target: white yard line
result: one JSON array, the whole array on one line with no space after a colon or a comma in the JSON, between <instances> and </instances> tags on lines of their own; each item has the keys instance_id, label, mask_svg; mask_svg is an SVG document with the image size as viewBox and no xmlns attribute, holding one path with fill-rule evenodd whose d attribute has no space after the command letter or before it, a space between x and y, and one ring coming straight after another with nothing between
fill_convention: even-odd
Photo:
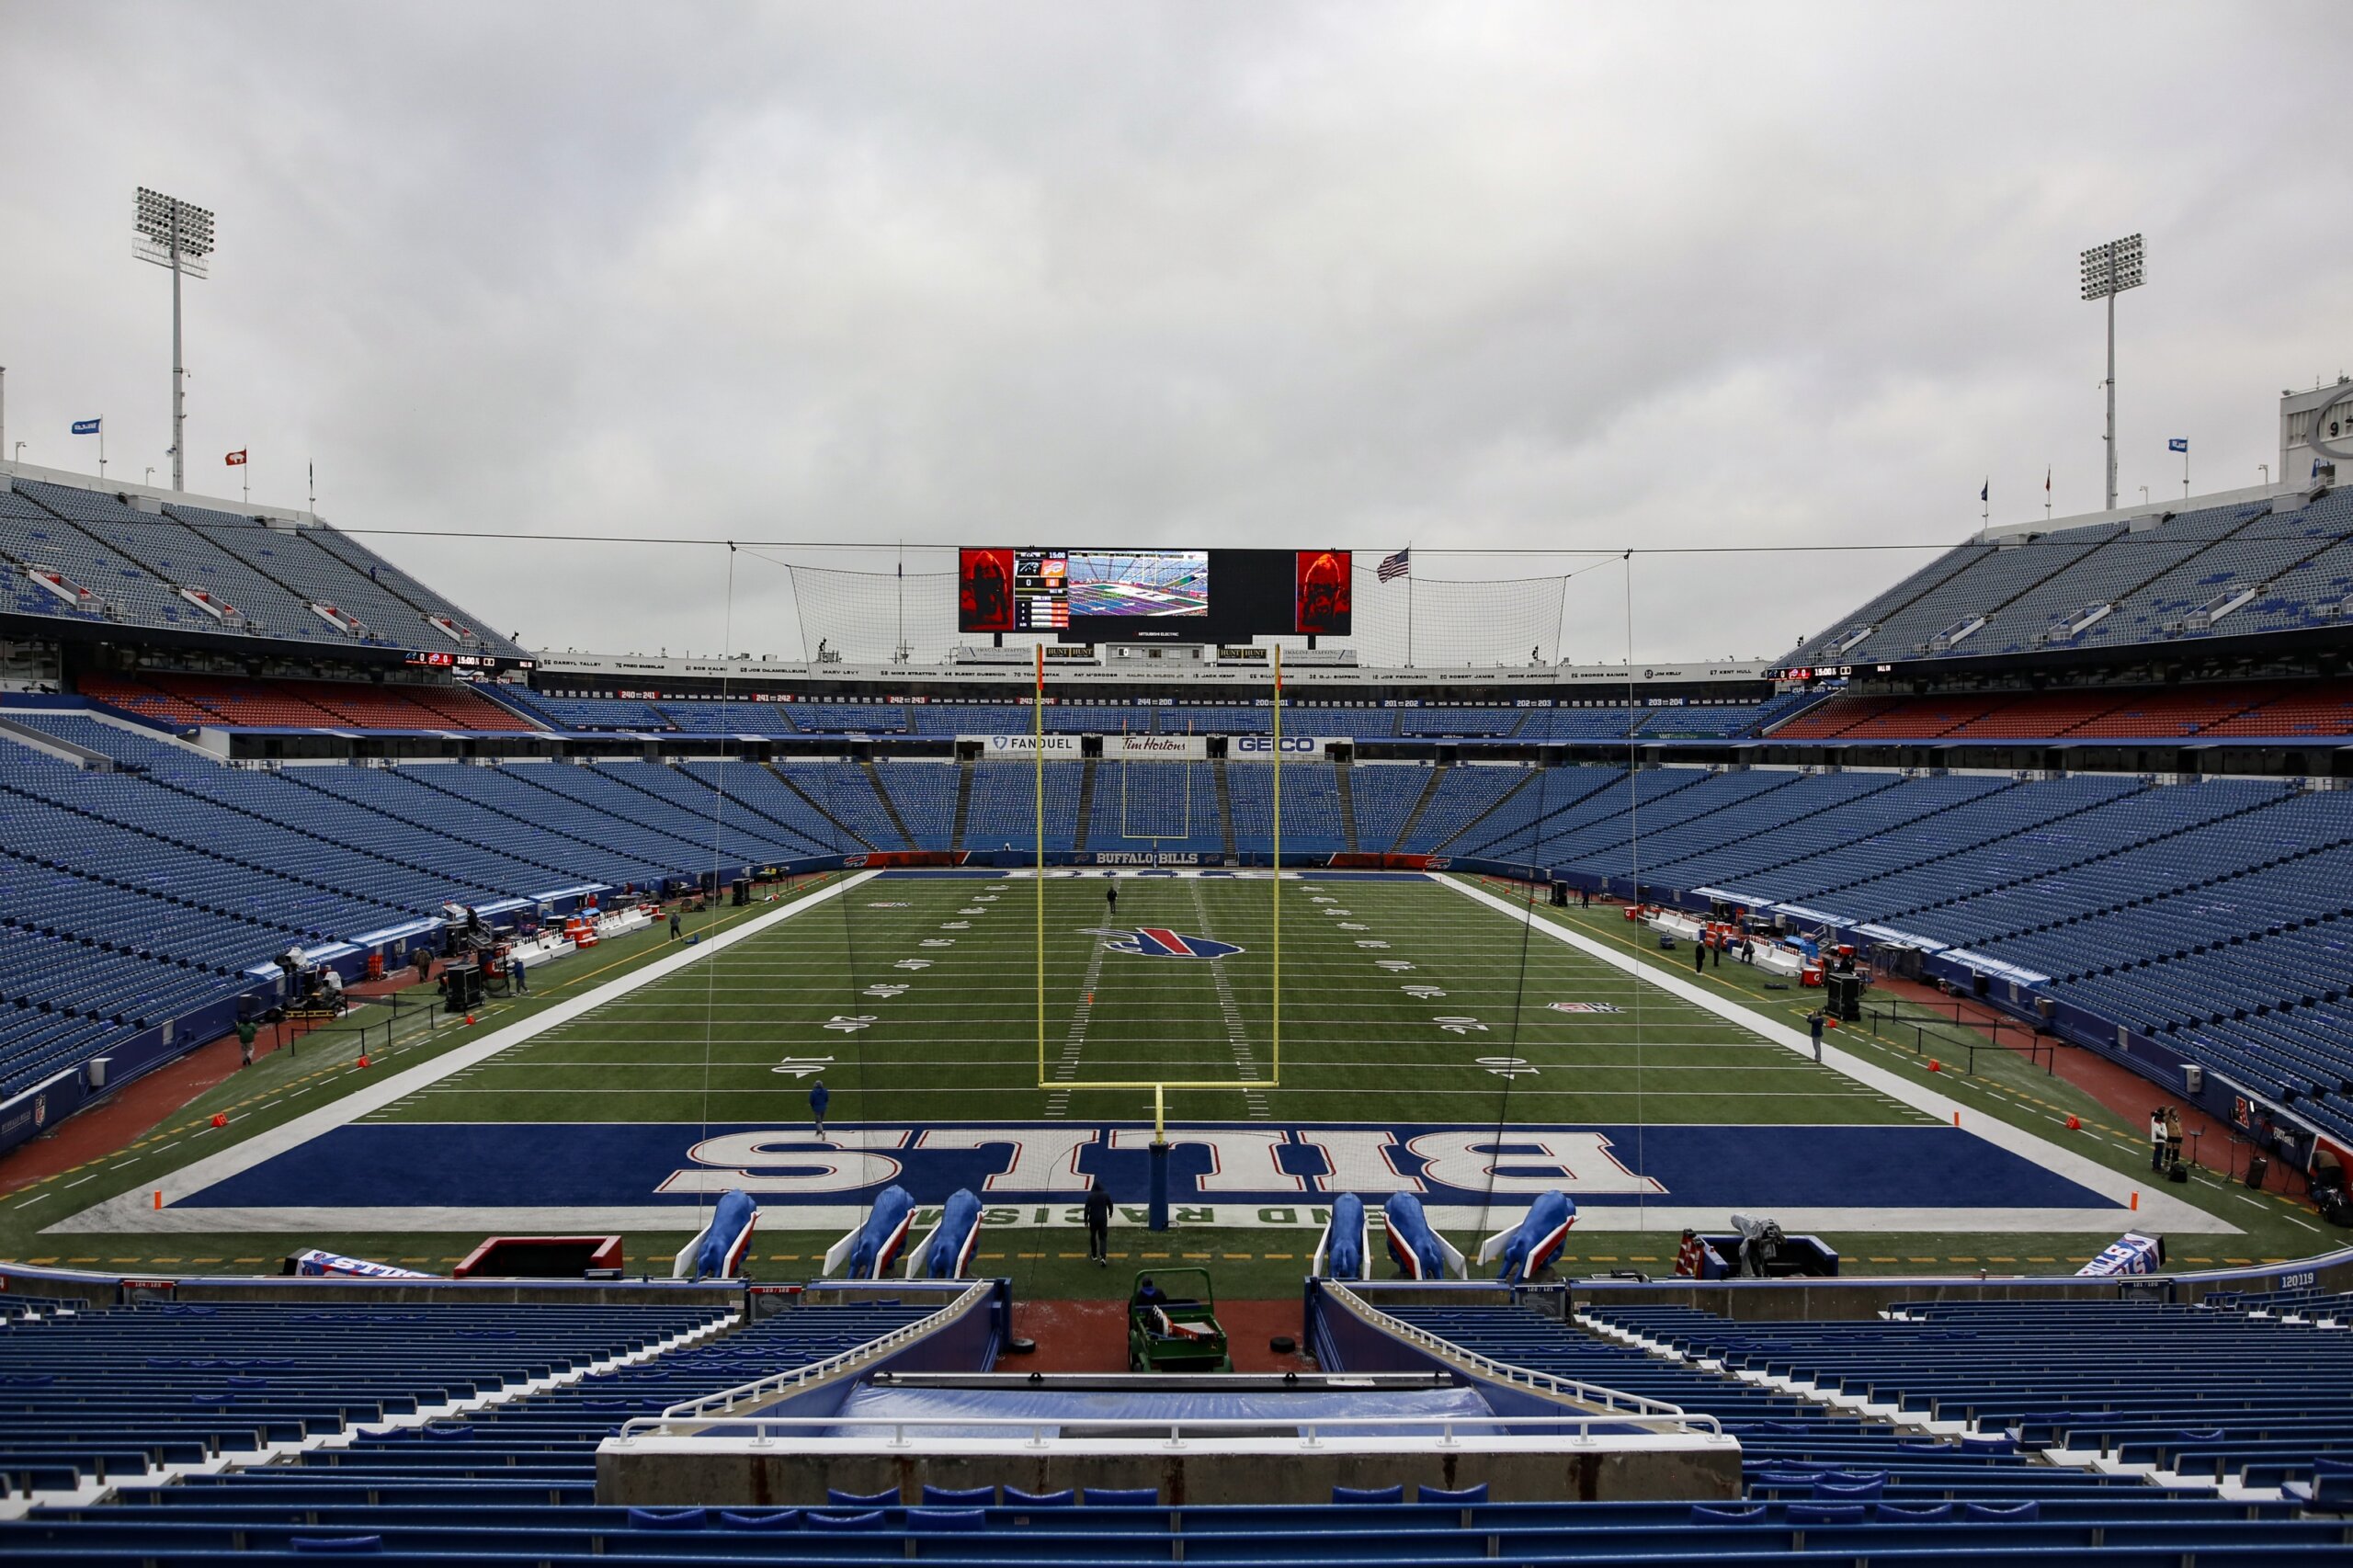
<instances>
[{"instance_id":1,"label":"white yard line","mask_svg":"<svg viewBox=\"0 0 2353 1568\"><path fill-rule=\"evenodd\" d=\"M380 1080L313 1112L292 1119L53 1224L54 1231L147 1231L190 1228L162 1223L171 1213L167 1206L314 1138L442 1082L501 1052L531 1040L619 997L655 983L856 887L880 874L871 870L858 873L754 919L722 935L651 963L426 1062ZM152 1193L161 1191L166 1209L153 1210Z\"/></svg>"},{"instance_id":2,"label":"white yard line","mask_svg":"<svg viewBox=\"0 0 2353 1568\"><path fill-rule=\"evenodd\" d=\"M2178 1233L2242 1233L2225 1220L2023 1130L1984 1110L1962 1103L1825 1043L1822 1064L1895 1101L1949 1124L1958 1113L1962 1130L2112 1200L2124 1210L2137 1192L2140 1203L2131 1221L2135 1227ZM1464 896L1651 983L1666 994L1745 1026L1761 1039L1811 1061L1810 1036L1753 1012L1666 970L1648 964L1567 927L1539 917L1526 908L1453 878L1434 878Z\"/></svg>"},{"instance_id":3,"label":"white yard line","mask_svg":"<svg viewBox=\"0 0 2353 1568\"><path fill-rule=\"evenodd\" d=\"M1233 991L1222 962L1211 961L1208 966L1216 992L1220 1013L1237 1077L1249 1081L1262 1077ZM1245 1090L1245 1109L1254 1119L1265 1119L1271 1116L1264 1089ZM1213 925L1199 881L1190 885L1195 914L1205 934Z\"/></svg>"}]
</instances>

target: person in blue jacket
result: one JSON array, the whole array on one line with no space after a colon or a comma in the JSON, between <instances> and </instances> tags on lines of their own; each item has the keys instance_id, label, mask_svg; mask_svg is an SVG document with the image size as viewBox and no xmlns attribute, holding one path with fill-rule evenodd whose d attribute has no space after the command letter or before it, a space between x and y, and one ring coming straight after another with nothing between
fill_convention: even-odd
<instances>
[{"instance_id":1,"label":"person in blue jacket","mask_svg":"<svg viewBox=\"0 0 2353 1568\"><path fill-rule=\"evenodd\" d=\"M813 1085L808 1096L815 1135L821 1138L824 1135L824 1117L830 1096L821 1077Z\"/></svg>"}]
</instances>

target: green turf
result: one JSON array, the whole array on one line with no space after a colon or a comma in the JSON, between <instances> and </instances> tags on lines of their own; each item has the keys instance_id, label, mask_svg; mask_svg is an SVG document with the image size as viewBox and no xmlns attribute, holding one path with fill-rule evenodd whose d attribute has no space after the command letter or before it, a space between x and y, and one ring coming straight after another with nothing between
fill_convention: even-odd
<instances>
[{"instance_id":1,"label":"green turf","mask_svg":"<svg viewBox=\"0 0 2353 1568\"><path fill-rule=\"evenodd\" d=\"M775 1071L788 1058L824 1058L834 1120L891 1122L1006 1118L1131 1119L1150 1113L1150 1083L1264 1080L1275 1067L1274 913L1268 881L1213 879L1122 880L1118 922L1211 936L1245 949L1211 964L1105 953L1102 881L1045 881L1045 1071L1040 1093L1037 881L888 880L870 881L843 897L379 1113L385 1119L739 1121L805 1119L806 1081ZM1396 1118L1404 1108L1453 1121L1892 1122L1927 1119L1676 998L1428 882L1284 881L1280 1075L1277 1087L1185 1088L1170 1095L1170 1113L1194 1119L1331 1121ZM1569 1015L1550 1010L1553 1001L1614 1004L1621 1013ZM1492 1063L1513 1058L1534 1070L1504 1078ZM1057 1091L1058 1082L1136 1085Z\"/></svg>"},{"instance_id":2,"label":"green turf","mask_svg":"<svg viewBox=\"0 0 2353 1568\"><path fill-rule=\"evenodd\" d=\"M1039 1085L1038 884L1027 879L872 879L754 937L377 1113L387 1119L801 1121L807 1082L773 1070L788 1057L824 1057L835 1122L1147 1118L1154 1079L1261 1079L1273 1069L1274 885L1264 879L1122 879L1118 926L1160 926L1239 943L1245 951L1211 963L1108 955L1093 928L1108 923L1099 878L1046 880L1045 1087ZM1308 878L1283 882L1280 1084L1173 1091L1167 1114L1188 1119L1627 1122L1904 1122L1923 1116L1436 884ZM477 1239L444 1234L48 1236L40 1224L241 1136L315 1108L362 1081L345 1047L320 1041L238 1074L130 1149L0 1199L0 1255L104 1267L253 1267L305 1243L439 1269ZM2124 1171L2143 1166L2137 1131L2018 1053L1979 1046L1972 1074L1940 1074L1936 1085L1967 1105L2050 1136L2070 1113L2085 1123L2070 1146ZM1210 1262L1225 1295L1291 1296L1314 1240L1311 1232L1234 1230L1118 1233L1118 1263ZM2098 1250L2098 1236L1834 1234L1853 1271L2067 1269ZM2195 1266L2305 1256L2328 1242L2307 1209L2202 1179L2175 1192L2226 1216L2246 1235L2187 1239L2178 1259ZM1111 1290L1067 1228L1003 1227L985 1233L979 1261L1030 1295L1097 1295ZM671 950L657 930L535 971L533 999L492 1004L481 1027L503 1024ZM1676 1251L1674 1234L1613 1232L1573 1235L1567 1267L1665 1271ZM802 1278L833 1236L763 1229L751 1267L763 1278ZM1784 1023L1812 1006L1800 993L1767 993L1756 972L1727 965L1703 982ZM1540 911L1684 978L1611 909ZM475 1033L448 1030L378 1049L371 1073L405 1068ZM1846 1030L1837 1042L1893 1069L1925 1074L1928 1052ZM684 1233L629 1235L631 1259L662 1268ZM1559 1014L1553 1001L1613 1004L1618 1014ZM1131 1086L1057 1090L1054 1084L1100 1080ZM203 1131L215 1108L233 1118L225 1133ZM712 927L764 910L706 917Z\"/></svg>"}]
</instances>

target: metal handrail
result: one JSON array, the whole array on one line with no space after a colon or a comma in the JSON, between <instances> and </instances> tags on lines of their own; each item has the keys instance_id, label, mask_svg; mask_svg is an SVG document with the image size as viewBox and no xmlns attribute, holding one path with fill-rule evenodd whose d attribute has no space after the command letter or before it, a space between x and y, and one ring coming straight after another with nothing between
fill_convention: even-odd
<instances>
[{"instance_id":1,"label":"metal handrail","mask_svg":"<svg viewBox=\"0 0 2353 1568\"><path fill-rule=\"evenodd\" d=\"M1589 1403L1599 1403L1607 1410L1635 1409L1721 1430L1717 1417L1689 1413L1672 1403L1497 1361L1384 1312L1366 1302L1341 1282L1323 1281L1324 1291L1343 1299L1342 1303L1374 1326L1420 1347L1468 1364L1482 1375L1512 1386L1521 1386Z\"/></svg>"},{"instance_id":2,"label":"metal handrail","mask_svg":"<svg viewBox=\"0 0 2353 1568\"><path fill-rule=\"evenodd\" d=\"M789 1389L797 1389L841 1370L852 1363L927 1335L992 1294L992 1285L980 1280L937 1312L862 1344L808 1365L669 1406L659 1416L633 1418L622 1430L642 1424L656 1425L675 1420L709 1419L718 1405L718 1415L731 1415L738 1402Z\"/></svg>"},{"instance_id":3,"label":"metal handrail","mask_svg":"<svg viewBox=\"0 0 2353 1568\"><path fill-rule=\"evenodd\" d=\"M1717 1417L1678 1412L1648 1415L1581 1413L1522 1416L1486 1415L1325 1416L1308 1419L1273 1415L1251 1416L1051 1417L967 1415L771 1416L760 1415L705 1418L714 1425L750 1429L752 1442L765 1445L775 1432L817 1432L847 1438L889 1429L892 1447L907 1447L909 1429L952 1428L969 1437L973 1429L1029 1433L1030 1447L1044 1448L1051 1441L1075 1443L1114 1439L1115 1435L1166 1433L1170 1447L1183 1447L1187 1437L1224 1440L1262 1435L1297 1438L1304 1447L1316 1447L1319 1433L1347 1435L1363 1428L1380 1428L1370 1436L1404 1437L1435 1430L1442 1446L1459 1445L1458 1428L1472 1428L1469 1437L1483 1436L1482 1428L1537 1428L1541 1433L1573 1430L1582 1441L1592 1441L1595 1427L1635 1427L1648 1432L1722 1437ZM639 1417L626 1423L614 1441L626 1445L642 1436L659 1436L660 1417ZM1085 1437L1062 1437L1060 1427L1083 1426Z\"/></svg>"}]
</instances>

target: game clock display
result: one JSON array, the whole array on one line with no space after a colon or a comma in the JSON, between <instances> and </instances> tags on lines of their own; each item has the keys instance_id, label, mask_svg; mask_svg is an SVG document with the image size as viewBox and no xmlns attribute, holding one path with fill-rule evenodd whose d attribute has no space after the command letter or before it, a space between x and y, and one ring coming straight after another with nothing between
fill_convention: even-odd
<instances>
[{"instance_id":1,"label":"game clock display","mask_svg":"<svg viewBox=\"0 0 2353 1568\"><path fill-rule=\"evenodd\" d=\"M1072 548L964 547L959 553L959 631L972 633L1036 632L1071 641L1218 642L1270 634L1347 635L1351 625L1352 553L1343 550L1097 550Z\"/></svg>"}]
</instances>

